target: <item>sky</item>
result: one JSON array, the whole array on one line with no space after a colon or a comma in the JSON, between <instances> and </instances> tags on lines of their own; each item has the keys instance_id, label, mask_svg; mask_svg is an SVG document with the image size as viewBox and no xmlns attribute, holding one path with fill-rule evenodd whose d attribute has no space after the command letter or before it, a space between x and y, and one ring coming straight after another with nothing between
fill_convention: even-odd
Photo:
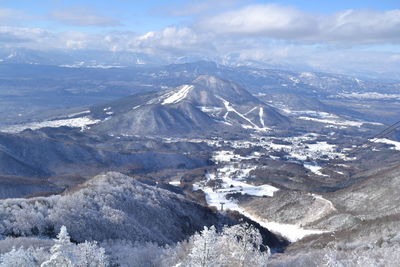
<instances>
[{"instance_id":1,"label":"sky","mask_svg":"<svg viewBox=\"0 0 400 267\"><path fill-rule=\"evenodd\" d=\"M167 62L182 60L208 59L227 64L250 64L260 66L301 69L352 74L361 73L394 73L400 76L400 0L338 0L334 1L300 0L267 1L255 0L205 0L201 1L187 0L152 1L122 0L107 1L101 0L0 0L0 48L24 48L40 50L49 50L60 49L66 51L92 49L111 51L125 51L163 58Z\"/></svg>"}]
</instances>

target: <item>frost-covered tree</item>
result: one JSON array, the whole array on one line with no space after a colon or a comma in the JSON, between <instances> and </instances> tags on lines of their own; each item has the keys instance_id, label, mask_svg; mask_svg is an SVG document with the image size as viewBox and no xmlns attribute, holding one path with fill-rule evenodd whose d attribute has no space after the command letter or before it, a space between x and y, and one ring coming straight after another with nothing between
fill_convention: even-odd
<instances>
[{"instance_id":1,"label":"frost-covered tree","mask_svg":"<svg viewBox=\"0 0 400 267\"><path fill-rule=\"evenodd\" d=\"M16 250L14 246L11 251L2 255L0 259L0 266L3 267L37 267L38 265L30 249L26 250L21 247L17 249Z\"/></svg>"},{"instance_id":2,"label":"frost-covered tree","mask_svg":"<svg viewBox=\"0 0 400 267\"><path fill-rule=\"evenodd\" d=\"M78 244L78 245L75 250L76 265L80 267L106 267L107 265L107 256L106 256L104 248L99 247L96 242L91 242L85 241L84 243Z\"/></svg>"},{"instance_id":3,"label":"frost-covered tree","mask_svg":"<svg viewBox=\"0 0 400 267\"><path fill-rule=\"evenodd\" d=\"M209 228L205 227L200 233L193 235L190 241L192 244L192 248L187 258L187 263L194 267L218 266L218 261L220 245L218 242L218 235L214 226L212 226Z\"/></svg>"},{"instance_id":4,"label":"frost-covered tree","mask_svg":"<svg viewBox=\"0 0 400 267\"><path fill-rule=\"evenodd\" d=\"M99 247L96 242L90 242L86 241L83 243L76 245L70 241L70 237L65 226L62 226L53 246L50 250L51 254L50 259L42 263L41 267L106 267L108 263L104 248Z\"/></svg>"},{"instance_id":5,"label":"frost-covered tree","mask_svg":"<svg viewBox=\"0 0 400 267\"><path fill-rule=\"evenodd\" d=\"M221 263L228 263L228 265L241 267L248 266L267 266L268 259L270 254L268 246L265 253L260 251L262 244L262 239L261 235L257 229L248 224L241 224L230 227L225 227L219 240L222 251L221 256Z\"/></svg>"},{"instance_id":6,"label":"frost-covered tree","mask_svg":"<svg viewBox=\"0 0 400 267\"><path fill-rule=\"evenodd\" d=\"M40 267L72 267L76 261L74 253L74 244L70 242L70 237L65 226L62 226L55 242L54 246L50 249L51 255L50 259L42 263Z\"/></svg>"},{"instance_id":7,"label":"frost-covered tree","mask_svg":"<svg viewBox=\"0 0 400 267\"><path fill-rule=\"evenodd\" d=\"M168 249L160 246L155 243L148 242L144 243L132 242L128 240L107 240L100 244L105 248L110 257L110 262L112 266L129 267L134 266L147 267L174 266L176 261L172 260L165 264L161 263L163 259L171 258Z\"/></svg>"},{"instance_id":8,"label":"frost-covered tree","mask_svg":"<svg viewBox=\"0 0 400 267\"><path fill-rule=\"evenodd\" d=\"M330 249L329 249L326 254L325 253L323 260L324 262L324 266L331 267L344 267L344 265L337 259L337 255L335 251Z\"/></svg>"},{"instance_id":9,"label":"frost-covered tree","mask_svg":"<svg viewBox=\"0 0 400 267\"><path fill-rule=\"evenodd\" d=\"M163 247L151 242L144 243L132 242L128 240L115 240L103 241L102 245L104 249L95 242L86 242L76 245L71 242L66 227L62 227L48 255L47 248L45 254L42 247L27 250L14 248L11 252L5 254L0 257L0 267L4 266L51 267L105 267L110 265L125 267L135 266L140 267L168 267L172 266L191 267L228 267L233 266L237 267L244 266L261 267L267 265L269 252L261 252L262 239L257 229L249 225L245 224L228 227L224 227L219 233L213 226L209 228L205 227L201 232L197 233L187 240L178 243L172 246ZM105 250L109 256L110 264L106 255Z\"/></svg>"},{"instance_id":10,"label":"frost-covered tree","mask_svg":"<svg viewBox=\"0 0 400 267\"><path fill-rule=\"evenodd\" d=\"M260 251L262 244L262 237L256 228L246 224L229 227L224 227L223 232L217 233L214 227L207 228L191 237L188 242L183 242L177 245L174 249L168 248L168 253L165 254L166 259L162 262L169 263L169 266L179 264L183 266L198 267L227 266L252 266L256 267L267 266L269 254L269 249L267 248L265 253Z\"/></svg>"}]
</instances>

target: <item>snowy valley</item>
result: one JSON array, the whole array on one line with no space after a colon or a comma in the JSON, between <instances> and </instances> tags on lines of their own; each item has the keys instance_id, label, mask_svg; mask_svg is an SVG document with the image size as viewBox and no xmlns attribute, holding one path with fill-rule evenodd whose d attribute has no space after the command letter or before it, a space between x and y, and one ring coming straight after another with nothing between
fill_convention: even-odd
<instances>
[{"instance_id":1,"label":"snowy valley","mask_svg":"<svg viewBox=\"0 0 400 267\"><path fill-rule=\"evenodd\" d=\"M358 259L366 266L380 266L380 255L387 257L383 264L388 267L397 257L392 252L400 247L398 236L398 208L400 133L396 123L386 131L400 111L396 83L380 83L331 74L271 70L248 67L231 67L204 62L138 69L112 68L93 69L90 75L111 72L127 82L114 91L85 92L77 91L88 102L57 109L50 107L36 109L35 103L27 103L35 112L29 114L21 107L0 124L0 267L13 262L18 266L132 266L320 266L334 262L340 266L353 266ZM12 97L0 95L0 101L11 103ZM53 94L45 93L42 102L53 98ZM71 75L76 75L75 67L70 66ZM95 101L89 98L96 95L100 97Z\"/></svg>"}]
</instances>

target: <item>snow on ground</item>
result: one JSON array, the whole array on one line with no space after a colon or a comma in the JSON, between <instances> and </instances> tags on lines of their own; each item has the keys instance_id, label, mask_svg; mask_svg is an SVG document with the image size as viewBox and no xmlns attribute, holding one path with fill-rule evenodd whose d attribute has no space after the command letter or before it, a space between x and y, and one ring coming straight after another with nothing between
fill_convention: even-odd
<instances>
[{"instance_id":1,"label":"snow on ground","mask_svg":"<svg viewBox=\"0 0 400 267\"><path fill-rule=\"evenodd\" d=\"M206 193L209 204L219 206L220 201L227 201L226 196L227 194L236 193L246 194L254 196L272 196L274 192L279 189L269 185L262 185L258 186L247 183L245 180L251 179L250 174L251 171L257 167L246 163L241 163L242 160L255 158L259 157L259 154L255 153L247 157L243 157L239 155L234 154L233 151L225 151L216 151L213 156L212 159L219 167L215 173L208 173L206 176L206 180L196 185L197 187L202 189ZM218 179L221 183L215 188L207 187L207 182ZM233 206L234 202L235 201L231 201Z\"/></svg>"},{"instance_id":2,"label":"snow on ground","mask_svg":"<svg viewBox=\"0 0 400 267\"><path fill-rule=\"evenodd\" d=\"M303 166L308 169L312 172L318 175L323 176L329 176L324 174L320 171L322 168L322 167L315 164L310 164L304 163Z\"/></svg>"},{"instance_id":3,"label":"snow on ground","mask_svg":"<svg viewBox=\"0 0 400 267\"><path fill-rule=\"evenodd\" d=\"M187 142L192 143L205 143L211 147L215 147L216 148L221 147L221 142L223 142L222 140L217 138L213 139L203 139L195 138L191 139L183 138L162 138L165 143Z\"/></svg>"},{"instance_id":4,"label":"snow on ground","mask_svg":"<svg viewBox=\"0 0 400 267\"><path fill-rule=\"evenodd\" d=\"M81 128L81 130L83 130L87 129L89 125L92 125L97 123L101 121L99 120L95 120L89 117L82 117L78 118L65 119L57 120L53 120L40 122L36 122L16 125L9 126L0 130L0 131L4 132L13 133L17 133L22 131L28 129L36 130L41 128L48 127L56 128L64 126L76 128Z\"/></svg>"},{"instance_id":5,"label":"snow on ground","mask_svg":"<svg viewBox=\"0 0 400 267\"><path fill-rule=\"evenodd\" d=\"M263 196L270 197L279 189L269 185L253 185L247 182L253 178L250 175L251 170L255 169L257 166L246 161L248 159L256 159L262 157L271 157L270 153L276 151L282 150L288 154L286 160L295 159L319 175L325 175L320 172L320 167L314 161L338 158L345 160L350 160L346 155L343 148L341 151L336 145L323 141L317 141L321 135L314 133L309 133L304 135L279 138L273 137L261 136L254 134L250 140L196 139L189 139L169 138L164 140L167 142L177 142L186 141L199 143L203 142L215 148L227 147L231 147L232 150L225 149L214 152L212 159L216 164L217 168L215 172L206 174L206 179L193 185L193 190L201 189L205 194L208 205L220 208L223 202L223 208L237 211L268 229L283 236L292 242L297 241L308 235L319 234L327 232L323 230L303 229L301 226L302 221L297 224L286 224L270 221L265 218L261 218L240 207L239 203L233 198L226 197L229 194L241 193L259 197ZM307 220L313 220L335 210L333 203L319 195L312 195L322 204L322 208L315 213L310 215ZM263 147L264 151L259 152L255 152L247 156L242 156L234 153L233 149L238 148L251 148L254 147ZM212 180L216 180L216 185L212 185ZM348 167L347 165L339 164L344 167ZM277 143L273 143L279 141L283 144ZM282 158L275 157L277 160Z\"/></svg>"},{"instance_id":6,"label":"snow on ground","mask_svg":"<svg viewBox=\"0 0 400 267\"><path fill-rule=\"evenodd\" d=\"M305 237L310 235L321 234L328 231L320 230L304 229L300 226L296 224L286 224L275 222L269 221L254 215L242 209L236 210L241 213L245 216L258 223L263 227L274 233L276 233L284 237L290 242L295 242Z\"/></svg>"},{"instance_id":7,"label":"snow on ground","mask_svg":"<svg viewBox=\"0 0 400 267\"><path fill-rule=\"evenodd\" d=\"M215 97L219 98L222 101L225 107L226 111L225 115L223 116L225 121L229 122L228 120L228 116L230 112L234 113L248 123L247 125L243 124L241 124L242 128L247 129L252 129L258 131L267 131L271 129L267 127L263 127L261 128L254 123L248 118L243 114L239 112L232 106L230 102L221 97L217 96ZM261 112L260 110L260 114L262 115ZM252 110L248 111L251 112L251 111Z\"/></svg>"},{"instance_id":8,"label":"snow on ground","mask_svg":"<svg viewBox=\"0 0 400 267\"><path fill-rule=\"evenodd\" d=\"M223 103L225 107L227 112L226 113L224 116L224 119L227 120L227 117L230 112L236 113L237 115L249 123L249 125L243 125L244 128L248 128L261 129L249 119L239 112L234 108L233 107L230 103L230 102L222 98L217 96Z\"/></svg>"},{"instance_id":9,"label":"snow on ground","mask_svg":"<svg viewBox=\"0 0 400 267\"><path fill-rule=\"evenodd\" d=\"M109 65L99 64L87 65L84 61L73 64L69 64L59 65L60 67L69 68L85 68L102 69L119 68L126 68L126 66L118 65Z\"/></svg>"},{"instance_id":10,"label":"snow on ground","mask_svg":"<svg viewBox=\"0 0 400 267\"><path fill-rule=\"evenodd\" d=\"M258 223L263 227L266 228L272 232L279 234L291 242L295 242L306 236L314 234L320 234L326 232L321 230L310 230L301 228L299 225L293 224L286 224L269 221L254 215L248 212L240 206L235 200L226 198L227 193L236 193L238 192L245 193L256 196L272 196L278 189L272 186L267 185L257 186L252 186L242 182L231 180L233 187L215 190L207 186L201 186L195 185L194 190L201 189L205 193L207 202L209 206L213 206L220 208L222 203L224 209L234 210L239 212L245 216ZM226 182L228 178L222 178Z\"/></svg>"},{"instance_id":11,"label":"snow on ground","mask_svg":"<svg viewBox=\"0 0 400 267\"><path fill-rule=\"evenodd\" d=\"M190 90L195 86L192 85L184 85L180 87L178 91L174 92L174 93L163 100L162 105L171 104L175 104L185 99Z\"/></svg>"},{"instance_id":12,"label":"snow on ground","mask_svg":"<svg viewBox=\"0 0 400 267\"><path fill-rule=\"evenodd\" d=\"M208 113L212 113L219 112L223 110L223 108L219 107L214 107L210 106L212 107L202 106L198 106L199 109L203 112Z\"/></svg>"},{"instance_id":13,"label":"snow on ground","mask_svg":"<svg viewBox=\"0 0 400 267\"><path fill-rule=\"evenodd\" d=\"M300 80L298 78L294 77L289 77L290 80L295 84L301 83L300 82Z\"/></svg>"},{"instance_id":14,"label":"snow on ground","mask_svg":"<svg viewBox=\"0 0 400 267\"><path fill-rule=\"evenodd\" d=\"M266 128L263 117L264 113L264 109L261 107L260 106L259 113L260 122L263 128Z\"/></svg>"},{"instance_id":15,"label":"snow on ground","mask_svg":"<svg viewBox=\"0 0 400 267\"><path fill-rule=\"evenodd\" d=\"M261 197L266 196L273 196L274 192L278 191L279 189L269 185L254 186L245 182L234 180L227 175L222 177L218 177L223 181L220 188L213 188L204 184L195 184L194 189L202 189L206 196L206 200L209 206L214 206L218 208L224 203L224 209L239 210L239 206L236 200L227 197L228 194L238 193Z\"/></svg>"},{"instance_id":16,"label":"snow on ground","mask_svg":"<svg viewBox=\"0 0 400 267\"><path fill-rule=\"evenodd\" d=\"M83 111L71 114L68 115L69 118L74 117L80 115L88 114L92 111L88 110L84 110L86 111Z\"/></svg>"},{"instance_id":17,"label":"snow on ground","mask_svg":"<svg viewBox=\"0 0 400 267\"><path fill-rule=\"evenodd\" d=\"M326 124L330 124L340 126L345 126L360 127L365 123L363 122L352 121L346 120L340 120L326 119L322 119L310 117L301 116L297 119L312 121L318 122Z\"/></svg>"},{"instance_id":18,"label":"snow on ground","mask_svg":"<svg viewBox=\"0 0 400 267\"><path fill-rule=\"evenodd\" d=\"M217 151L215 152L213 157L213 161L217 163L225 162L229 162L237 156L237 155L234 154L233 151L221 150L222 151Z\"/></svg>"},{"instance_id":19,"label":"snow on ground","mask_svg":"<svg viewBox=\"0 0 400 267\"><path fill-rule=\"evenodd\" d=\"M375 92L371 92L361 93L354 92L352 93L342 93L338 95L339 97L357 99L366 99L385 100L400 100L400 94L387 94Z\"/></svg>"},{"instance_id":20,"label":"snow on ground","mask_svg":"<svg viewBox=\"0 0 400 267\"><path fill-rule=\"evenodd\" d=\"M256 134L252 135L252 138L247 140L233 140L211 139L195 139L173 138L164 139L165 142L188 142L199 143L203 142L214 148L218 148L222 146L236 149L262 147L264 151L259 155L257 157L263 156L275 159L294 161L305 164L316 166L316 162L326 161L337 158L347 161L355 159L347 156L347 152L351 150L351 148L341 148L334 144L331 144L326 141L318 141L318 137L326 138L326 136L321 136L315 133L308 133L303 135L278 138L274 137L262 136ZM224 160L229 161L235 159L246 159L246 158L239 155L234 155L233 151L223 150L225 151L217 151L214 157L217 163ZM280 158L270 154L274 152L280 152L282 151L287 154ZM255 158L254 154L248 159Z\"/></svg>"},{"instance_id":21,"label":"snow on ground","mask_svg":"<svg viewBox=\"0 0 400 267\"><path fill-rule=\"evenodd\" d=\"M331 113L319 111L309 110L291 110L286 107L281 109L286 113L294 115L306 115L311 116L322 119L336 119L340 118L336 115Z\"/></svg>"},{"instance_id":22,"label":"snow on ground","mask_svg":"<svg viewBox=\"0 0 400 267\"><path fill-rule=\"evenodd\" d=\"M400 142L391 140L386 138L381 138L377 139L373 139L369 141L377 143L382 143L391 145L395 146L391 149L398 150L400 151Z\"/></svg>"},{"instance_id":23,"label":"snow on ground","mask_svg":"<svg viewBox=\"0 0 400 267\"><path fill-rule=\"evenodd\" d=\"M169 184L175 186L179 186L180 184L180 180L173 180L175 181L170 181Z\"/></svg>"},{"instance_id":24,"label":"snow on ground","mask_svg":"<svg viewBox=\"0 0 400 267\"><path fill-rule=\"evenodd\" d=\"M260 140L257 145L261 146L268 150L273 151L283 151L288 154L287 159L290 160L294 160L308 163L307 160L309 159L316 160L320 160L324 158L329 159L339 158L345 160L350 160L346 156L346 154L339 150L337 146L333 144L330 144L325 141L316 141L319 135L311 134L304 135L278 139L270 138L264 138L264 140ZM274 143L277 139L284 142L284 144ZM241 144L235 144L240 148Z\"/></svg>"},{"instance_id":25,"label":"snow on ground","mask_svg":"<svg viewBox=\"0 0 400 267\"><path fill-rule=\"evenodd\" d=\"M325 124L329 124L333 126L339 126L342 128L349 127L361 127L363 124L382 125L381 123L370 122L364 121L352 121L341 118L334 114L325 112L309 110L291 110L284 106L285 107L280 107L282 111L288 114L297 116L298 119L312 121L321 123Z\"/></svg>"},{"instance_id":26,"label":"snow on ground","mask_svg":"<svg viewBox=\"0 0 400 267\"><path fill-rule=\"evenodd\" d=\"M240 161L251 158L256 158L260 157L260 153L256 152L247 157L236 155L231 151L225 150L215 152L212 159L219 167L215 173L207 173L206 180L193 185L194 190L201 189L205 194L208 205L220 208L223 204L223 209L227 209L237 211L271 231L281 235L291 242L297 241L308 235L323 233L325 231L302 229L299 225L293 224L285 224L269 221L267 219L261 218L250 213L240 206L236 200L227 196L229 194L240 193L260 197L268 196L272 197L274 193L280 189L266 184L258 186L252 185L246 182L250 178L248 173L256 166L249 166ZM214 188L208 182L218 179L222 182Z\"/></svg>"},{"instance_id":27,"label":"snow on ground","mask_svg":"<svg viewBox=\"0 0 400 267\"><path fill-rule=\"evenodd\" d=\"M299 77L306 78L312 78L316 77L315 73L309 72L302 72Z\"/></svg>"},{"instance_id":28,"label":"snow on ground","mask_svg":"<svg viewBox=\"0 0 400 267\"><path fill-rule=\"evenodd\" d=\"M246 115L247 115L257 109L258 107L257 106L250 109L250 110L243 114Z\"/></svg>"}]
</instances>

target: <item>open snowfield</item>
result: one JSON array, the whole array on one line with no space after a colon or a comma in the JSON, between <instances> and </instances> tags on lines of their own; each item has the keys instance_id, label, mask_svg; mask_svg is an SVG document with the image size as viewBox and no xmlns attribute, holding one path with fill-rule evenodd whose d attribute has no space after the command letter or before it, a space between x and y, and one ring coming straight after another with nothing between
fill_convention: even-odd
<instances>
[{"instance_id":1,"label":"open snowfield","mask_svg":"<svg viewBox=\"0 0 400 267\"><path fill-rule=\"evenodd\" d=\"M86 129L91 125L98 123L101 120L95 120L89 117L85 116L86 117L73 118L69 119L53 120L39 122L35 122L23 124L8 126L2 129L0 129L0 131L10 133L18 133L22 131L27 129L36 130L38 129L47 127L56 128L64 126L75 128L81 128L81 130L85 130Z\"/></svg>"}]
</instances>

